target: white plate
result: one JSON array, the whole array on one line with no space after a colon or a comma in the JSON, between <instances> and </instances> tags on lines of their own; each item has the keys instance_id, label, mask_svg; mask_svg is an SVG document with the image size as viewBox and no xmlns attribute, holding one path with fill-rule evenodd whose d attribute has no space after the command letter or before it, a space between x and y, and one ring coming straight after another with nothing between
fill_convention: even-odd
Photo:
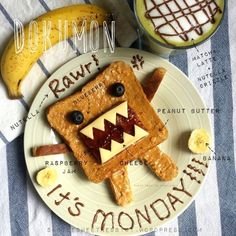
<instances>
[{"instance_id":1,"label":"white plate","mask_svg":"<svg viewBox=\"0 0 236 236\"><path fill-rule=\"evenodd\" d=\"M209 162L204 160L204 155L193 155L187 148L187 141L191 130L198 128L204 128L211 134L210 122L206 113L191 114L191 109L206 107L193 86L182 72L167 61L149 53L133 49L127 49L117 48L113 54L105 53L101 49L96 55L100 65L96 65L91 53L77 57L60 68L47 80L38 93L31 107L28 120L26 124L24 142L25 158L29 174L36 189L43 200L48 206L53 211L61 218L73 226L95 234L109 235L113 233L119 235L143 234L154 230L162 224L174 218L186 209L193 199L203 182L207 172ZM89 182L83 174L82 169L73 164L74 159L72 155L58 155L42 157L31 157L31 147L61 142L50 128L45 118L45 108L57 100L49 88L49 83L55 79L59 80L61 87L63 77L80 69L80 66L91 62L90 73L85 70L85 77L76 81L74 85L61 94L60 98L68 95L75 91L86 81L98 72L98 68L109 64L113 61L122 60L133 66L132 61L138 55L144 62L142 66L134 67L134 72L140 81L157 67L163 67L167 69L167 73L152 103L155 110L162 109L186 109L181 113L157 113L166 124L169 131L169 138L159 147L175 160L179 169L179 175L171 182L162 182L144 165L134 162L130 164L128 170L134 197L134 201L126 207L119 207L114 203L107 183L96 184ZM48 163L58 171L59 175L58 181L54 186L47 188L40 187L35 180L35 174ZM114 229L112 229L111 213L104 222L104 231L100 230L103 218L101 214L98 215L97 222L92 230L92 222L98 209L102 209L105 213L112 212L114 216ZM64 199L59 205L54 203L62 198L59 194L68 194L69 199ZM80 208L80 215L73 216L68 212L69 207L74 213L78 213L76 207ZM59 184L62 186L48 196L47 194ZM175 189L181 189L181 178L186 192ZM84 206L79 205L75 199L77 197ZM138 209L146 219L137 213ZM74 173L62 173L66 170ZM123 230L129 228L133 225L131 230Z\"/></svg>"}]
</instances>

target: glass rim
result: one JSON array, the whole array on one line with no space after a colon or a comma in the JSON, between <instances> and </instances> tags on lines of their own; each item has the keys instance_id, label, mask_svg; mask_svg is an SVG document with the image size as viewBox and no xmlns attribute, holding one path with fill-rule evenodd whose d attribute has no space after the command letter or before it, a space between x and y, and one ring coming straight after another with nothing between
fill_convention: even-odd
<instances>
[{"instance_id":1,"label":"glass rim","mask_svg":"<svg viewBox=\"0 0 236 236\"><path fill-rule=\"evenodd\" d=\"M228 2L224 0L222 0L223 2L222 16L218 24L214 30L208 37L201 41L195 44L187 46L177 46L163 43L158 40L148 33L148 32L144 27L140 21L138 15L136 7L136 1L139 1L137 0L133 0L134 4L134 11L136 20L138 23L138 25L147 37L156 43L163 47L170 49L178 50L189 49L193 48L202 44L209 40L216 33L220 26L222 22L225 15L226 4Z\"/></svg>"}]
</instances>

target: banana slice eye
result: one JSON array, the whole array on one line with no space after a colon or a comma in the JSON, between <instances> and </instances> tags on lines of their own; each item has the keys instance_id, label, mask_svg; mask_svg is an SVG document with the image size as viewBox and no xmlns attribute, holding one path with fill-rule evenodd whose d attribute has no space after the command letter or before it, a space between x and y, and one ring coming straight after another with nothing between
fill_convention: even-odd
<instances>
[{"instance_id":1,"label":"banana slice eye","mask_svg":"<svg viewBox=\"0 0 236 236\"><path fill-rule=\"evenodd\" d=\"M43 187L48 187L52 185L56 182L57 178L57 171L55 169L51 168L45 168L41 170L37 173L36 178L36 180L39 185Z\"/></svg>"},{"instance_id":2,"label":"banana slice eye","mask_svg":"<svg viewBox=\"0 0 236 236\"><path fill-rule=\"evenodd\" d=\"M194 130L193 130L188 141L188 148L194 153L200 154L205 153L209 151L210 137L208 133L205 129L196 129Z\"/></svg>"}]
</instances>

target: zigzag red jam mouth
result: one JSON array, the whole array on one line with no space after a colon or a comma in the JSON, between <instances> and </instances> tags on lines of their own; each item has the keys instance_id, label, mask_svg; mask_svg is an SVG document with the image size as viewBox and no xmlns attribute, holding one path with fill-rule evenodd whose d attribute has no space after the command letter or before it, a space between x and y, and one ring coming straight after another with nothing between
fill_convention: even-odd
<instances>
[{"instance_id":1,"label":"zigzag red jam mouth","mask_svg":"<svg viewBox=\"0 0 236 236\"><path fill-rule=\"evenodd\" d=\"M106 113L99 117L93 122L80 131L81 138L95 158L98 160L101 160L102 163L107 161L111 158L118 153L122 151L148 134L145 130L142 123L138 118L136 114L132 109L133 108L128 107L127 102L124 102Z\"/></svg>"}]
</instances>

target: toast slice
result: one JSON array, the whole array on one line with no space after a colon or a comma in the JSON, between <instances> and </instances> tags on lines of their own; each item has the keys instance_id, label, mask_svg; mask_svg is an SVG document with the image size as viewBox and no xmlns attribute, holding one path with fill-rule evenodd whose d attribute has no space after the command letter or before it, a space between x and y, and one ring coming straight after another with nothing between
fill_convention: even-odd
<instances>
[{"instance_id":1,"label":"toast slice","mask_svg":"<svg viewBox=\"0 0 236 236\"><path fill-rule=\"evenodd\" d=\"M166 139L168 135L168 131L150 104L145 95L140 84L136 78L131 67L123 62L119 61L113 63L108 67L93 80L83 87L82 90L62 100L57 102L49 107L47 113L47 118L51 127L57 131L74 153L74 155L81 163L85 173L90 180L96 183L100 182L112 176L112 174L120 170L131 161L139 158L145 153ZM123 148L120 152L113 152L118 146L116 141L114 146L110 144L110 150L102 148L105 153L109 153L109 159L104 162L99 161L95 153L84 139L84 134L81 135L81 131L85 130L86 137L96 141L96 136L94 129L104 136L102 129L105 129L105 119L112 123L112 119L115 126L117 121L118 113L116 113L116 121L114 122L114 112L116 112L119 106L122 114L126 112L128 116L126 121L129 121L130 111L135 117L137 128L147 134L140 139ZM69 118L70 112L77 110L83 113L84 119L82 124L73 124ZM115 83L121 83L125 88L125 93L121 97L116 97L111 94L110 89ZM129 111L125 111L124 106L120 105L127 103ZM124 118L119 116L119 119L126 119ZM103 154L100 153L100 159Z\"/></svg>"}]
</instances>

